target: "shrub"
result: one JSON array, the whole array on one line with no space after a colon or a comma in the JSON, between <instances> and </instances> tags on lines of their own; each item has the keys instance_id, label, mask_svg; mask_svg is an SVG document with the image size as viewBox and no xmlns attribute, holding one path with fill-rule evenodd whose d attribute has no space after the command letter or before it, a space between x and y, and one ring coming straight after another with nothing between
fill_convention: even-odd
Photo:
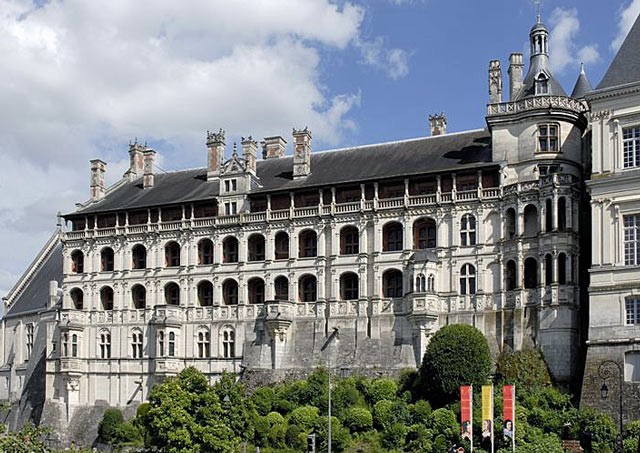
<instances>
[{"instance_id":1,"label":"shrub","mask_svg":"<svg viewBox=\"0 0 640 453\"><path fill-rule=\"evenodd\" d=\"M408 406L409 412L411 416L412 423L417 424L425 424L427 423L432 412L432 408L428 402L424 400L419 400L414 404Z\"/></svg>"},{"instance_id":2,"label":"shrub","mask_svg":"<svg viewBox=\"0 0 640 453\"><path fill-rule=\"evenodd\" d=\"M112 444L118 446L143 446L143 438L140 432L136 426L130 421L125 421L117 426L113 435L112 440Z\"/></svg>"},{"instance_id":3,"label":"shrub","mask_svg":"<svg viewBox=\"0 0 640 453\"><path fill-rule=\"evenodd\" d=\"M100 441L106 444L113 445L115 440L114 438L116 430L120 425L124 423L124 418L122 412L116 408L107 408L98 427L98 437Z\"/></svg>"},{"instance_id":4,"label":"shrub","mask_svg":"<svg viewBox=\"0 0 640 453\"><path fill-rule=\"evenodd\" d=\"M377 402L373 408L373 419L375 427L380 430L384 430L388 428L394 420L393 419L392 411L393 409L393 402L388 400L382 400Z\"/></svg>"},{"instance_id":5,"label":"shrub","mask_svg":"<svg viewBox=\"0 0 640 453\"><path fill-rule=\"evenodd\" d=\"M344 411L364 401L356 386L354 378L340 379L333 388L332 391L332 410L338 418L342 418Z\"/></svg>"},{"instance_id":6,"label":"shrub","mask_svg":"<svg viewBox=\"0 0 640 453\"><path fill-rule=\"evenodd\" d=\"M441 408L433 411L429 419L427 427L434 432L444 436L445 440L452 443L456 442L459 436L459 426L456 419L456 416L450 409Z\"/></svg>"},{"instance_id":7,"label":"shrub","mask_svg":"<svg viewBox=\"0 0 640 453\"><path fill-rule=\"evenodd\" d=\"M343 426L336 417L332 417L332 450L337 452L345 450L351 442L351 437L348 429ZM314 430L316 434L316 452L327 451L327 441L328 417L319 417L314 424Z\"/></svg>"},{"instance_id":8,"label":"shrub","mask_svg":"<svg viewBox=\"0 0 640 453\"><path fill-rule=\"evenodd\" d=\"M424 395L428 395L431 402L441 406L447 403L457 400L459 396L459 386L464 385L473 385L477 388L486 383L491 367L491 357L487 341L481 332L472 326L461 324L444 326L434 334L427 347L420 370L421 389Z\"/></svg>"},{"instance_id":9,"label":"shrub","mask_svg":"<svg viewBox=\"0 0 640 453\"><path fill-rule=\"evenodd\" d=\"M352 433L357 432L364 432L373 428L373 417L370 411L365 408L359 407L351 407L345 411L343 421L344 424Z\"/></svg>"},{"instance_id":10,"label":"shrub","mask_svg":"<svg viewBox=\"0 0 640 453\"><path fill-rule=\"evenodd\" d=\"M250 397L250 399L258 413L263 416L267 414L272 411L275 399L276 399L274 390L270 387L261 387L256 390Z\"/></svg>"},{"instance_id":11,"label":"shrub","mask_svg":"<svg viewBox=\"0 0 640 453\"><path fill-rule=\"evenodd\" d=\"M404 445L408 429L404 424L395 422L391 424L388 428L383 431L381 440L382 446L390 450L398 449L402 449Z\"/></svg>"},{"instance_id":12,"label":"shrub","mask_svg":"<svg viewBox=\"0 0 640 453\"><path fill-rule=\"evenodd\" d=\"M495 381L501 383L515 384L521 388L530 388L532 387L551 384L551 378L548 367L541 352L538 350L529 348L513 352L504 352L499 356L496 364Z\"/></svg>"},{"instance_id":13,"label":"shrub","mask_svg":"<svg viewBox=\"0 0 640 453\"><path fill-rule=\"evenodd\" d=\"M416 451L426 453L430 453L433 448L432 437L433 439L433 432L421 424L414 424L409 427L405 440L405 451Z\"/></svg>"},{"instance_id":14,"label":"shrub","mask_svg":"<svg viewBox=\"0 0 640 453\"><path fill-rule=\"evenodd\" d=\"M318 417L319 411L317 407L313 406L302 406L295 409L290 413L289 418L289 423L291 424L300 426L304 431L310 428Z\"/></svg>"},{"instance_id":15,"label":"shrub","mask_svg":"<svg viewBox=\"0 0 640 453\"><path fill-rule=\"evenodd\" d=\"M395 399L398 390L398 386L394 380L387 378L380 378L372 381L366 386L366 398L370 405L375 405L378 401L385 400L391 400Z\"/></svg>"}]
</instances>

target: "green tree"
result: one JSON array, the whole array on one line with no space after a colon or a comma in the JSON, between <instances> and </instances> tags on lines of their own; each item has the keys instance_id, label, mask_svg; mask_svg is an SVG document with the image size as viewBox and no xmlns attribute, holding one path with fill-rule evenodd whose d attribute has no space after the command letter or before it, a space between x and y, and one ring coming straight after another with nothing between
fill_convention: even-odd
<instances>
[{"instance_id":1,"label":"green tree","mask_svg":"<svg viewBox=\"0 0 640 453\"><path fill-rule=\"evenodd\" d=\"M184 452L189 453L209 452L214 453L232 453L239 440L234 434L232 429L228 427L222 417L223 413L218 396L208 383L206 377L192 366L184 370L177 376L166 379L163 383L153 387L149 399L149 409L144 419L145 428L150 435L150 441L153 446L161 448L168 453Z\"/></svg>"},{"instance_id":2,"label":"green tree","mask_svg":"<svg viewBox=\"0 0 640 453\"><path fill-rule=\"evenodd\" d=\"M19 431L10 431L0 437L0 452L7 453L41 452L48 452L50 451L45 444L45 436L51 431L47 428L33 426L29 423L22 427Z\"/></svg>"},{"instance_id":3,"label":"green tree","mask_svg":"<svg viewBox=\"0 0 640 453\"><path fill-rule=\"evenodd\" d=\"M116 408L107 408L104 413L101 421L98 427L98 438L100 442L111 445L114 445L114 436L117 428L125 421L122 412Z\"/></svg>"},{"instance_id":4,"label":"green tree","mask_svg":"<svg viewBox=\"0 0 640 453\"><path fill-rule=\"evenodd\" d=\"M495 379L496 383L515 384L520 388L530 388L540 386L549 386L552 382L548 367L540 350L529 348L511 352L504 352L499 355L496 365Z\"/></svg>"},{"instance_id":5,"label":"green tree","mask_svg":"<svg viewBox=\"0 0 640 453\"><path fill-rule=\"evenodd\" d=\"M245 397L245 390L243 385L236 381L235 375L225 372L224 371L222 376L215 384L213 388L221 404L222 412L222 416L227 426L233 430L235 436L245 440L249 440L253 438L252 413L254 409L249 399Z\"/></svg>"},{"instance_id":6,"label":"green tree","mask_svg":"<svg viewBox=\"0 0 640 453\"><path fill-rule=\"evenodd\" d=\"M371 413L368 409L361 407L351 407L344 412L343 423L352 433L370 431L373 427L373 417Z\"/></svg>"},{"instance_id":7,"label":"green tree","mask_svg":"<svg viewBox=\"0 0 640 453\"><path fill-rule=\"evenodd\" d=\"M486 338L479 330L471 326L462 324L456 324L443 327L434 335L427 347L420 370L420 377L423 394L438 407L458 399L460 385L473 385L477 388L486 383L492 366L491 356Z\"/></svg>"},{"instance_id":8,"label":"green tree","mask_svg":"<svg viewBox=\"0 0 640 453\"><path fill-rule=\"evenodd\" d=\"M295 425L300 426L303 430L307 430L311 428L315 422L319 415L319 409L314 406L302 406L293 410L289 415L289 423Z\"/></svg>"},{"instance_id":9,"label":"green tree","mask_svg":"<svg viewBox=\"0 0 640 453\"><path fill-rule=\"evenodd\" d=\"M266 415L273 410L274 402L276 398L275 392L273 388L269 387L262 387L257 389L251 394L250 399L256 411L262 416Z\"/></svg>"}]
</instances>

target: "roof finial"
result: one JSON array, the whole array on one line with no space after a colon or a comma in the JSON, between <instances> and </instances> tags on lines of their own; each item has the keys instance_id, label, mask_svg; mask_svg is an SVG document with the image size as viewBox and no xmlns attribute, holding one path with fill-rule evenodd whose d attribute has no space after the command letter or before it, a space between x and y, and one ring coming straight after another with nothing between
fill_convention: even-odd
<instances>
[{"instance_id":1,"label":"roof finial","mask_svg":"<svg viewBox=\"0 0 640 453\"><path fill-rule=\"evenodd\" d=\"M585 63L581 62L581 68L580 72L581 74L585 74L584 64Z\"/></svg>"},{"instance_id":2,"label":"roof finial","mask_svg":"<svg viewBox=\"0 0 640 453\"><path fill-rule=\"evenodd\" d=\"M537 10L536 19L536 23L539 24L541 23L541 4L542 0L533 0L533 2L535 5Z\"/></svg>"}]
</instances>

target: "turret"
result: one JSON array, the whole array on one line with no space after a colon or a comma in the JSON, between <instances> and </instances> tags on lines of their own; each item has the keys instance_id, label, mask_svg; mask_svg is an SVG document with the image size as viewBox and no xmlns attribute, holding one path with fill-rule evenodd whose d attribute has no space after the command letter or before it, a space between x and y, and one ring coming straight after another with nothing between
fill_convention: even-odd
<instances>
[{"instance_id":1,"label":"turret","mask_svg":"<svg viewBox=\"0 0 640 453\"><path fill-rule=\"evenodd\" d=\"M583 99L587 93L592 92L592 87L586 75L584 68L584 64L581 63L581 70L572 92L571 97L577 99Z\"/></svg>"}]
</instances>

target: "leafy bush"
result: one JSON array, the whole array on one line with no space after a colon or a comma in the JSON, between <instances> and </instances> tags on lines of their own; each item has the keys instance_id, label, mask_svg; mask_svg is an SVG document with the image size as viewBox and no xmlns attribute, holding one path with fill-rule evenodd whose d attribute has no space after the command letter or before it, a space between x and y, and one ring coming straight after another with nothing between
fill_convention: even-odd
<instances>
[{"instance_id":1,"label":"leafy bush","mask_svg":"<svg viewBox=\"0 0 640 453\"><path fill-rule=\"evenodd\" d=\"M394 380L387 378L380 378L372 381L366 386L365 391L366 391L365 396L370 405L375 405L378 401L385 400L392 400L396 398L398 387Z\"/></svg>"},{"instance_id":2,"label":"leafy bush","mask_svg":"<svg viewBox=\"0 0 640 453\"><path fill-rule=\"evenodd\" d=\"M427 427L434 432L444 436L444 439L448 442L454 443L458 439L460 427L456 420L456 416L451 410L443 408L434 410L429 418Z\"/></svg>"},{"instance_id":3,"label":"leafy bush","mask_svg":"<svg viewBox=\"0 0 640 453\"><path fill-rule=\"evenodd\" d=\"M428 401L422 400L418 400L416 403L408 406L409 412L411 416L412 423L417 424L425 424L427 423L432 412L431 406Z\"/></svg>"},{"instance_id":4,"label":"leafy bush","mask_svg":"<svg viewBox=\"0 0 640 453\"><path fill-rule=\"evenodd\" d=\"M364 399L358 390L355 379L351 378L338 380L332 390L332 412L341 419L344 411L353 406L364 403Z\"/></svg>"},{"instance_id":5,"label":"leafy bush","mask_svg":"<svg viewBox=\"0 0 640 453\"><path fill-rule=\"evenodd\" d=\"M491 356L486 338L479 330L472 326L461 324L456 324L443 327L434 334L427 347L420 370L421 389L424 395L428 395L431 402L440 406L458 399L460 385L473 385L477 388L486 383L492 366Z\"/></svg>"},{"instance_id":6,"label":"leafy bush","mask_svg":"<svg viewBox=\"0 0 640 453\"><path fill-rule=\"evenodd\" d=\"M408 429L405 425L401 423L396 422L391 424L388 428L383 431L381 440L382 446L390 450L396 449L396 448L404 446L405 440L407 433Z\"/></svg>"},{"instance_id":7,"label":"leafy bush","mask_svg":"<svg viewBox=\"0 0 640 453\"><path fill-rule=\"evenodd\" d=\"M106 444L115 445L114 438L116 430L120 425L124 423L124 418L122 412L116 408L107 408L104 413L101 421L98 427L98 440Z\"/></svg>"},{"instance_id":8,"label":"leafy bush","mask_svg":"<svg viewBox=\"0 0 640 453\"><path fill-rule=\"evenodd\" d=\"M262 387L255 390L253 394L250 397L251 402L258 413L263 416L267 415L268 413L272 411L276 397L274 390L270 387Z\"/></svg>"},{"instance_id":9,"label":"leafy bush","mask_svg":"<svg viewBox=\"0 0 640 453\"><path fill-rule=\"evenodd\" d=\"M343 426L336 417L332 417L332 427L331 425L332 433L332 450L337 452L345 450L349 445L351 441L351 437L348 429ZM319 417L314 424L314 430L316 434L316 452L327 451L328 439L328 417Z\"/></svg>"},{"instance_id":10,"label":"leafy bush","mask_svg":"<svg viewBox=\"0 0 640 453\"><path fill-rule=\"evenodd\" d=\"M289 423L300 427L304 430L311 428L319 415L319 411L317 407L313 406L302 406L295 409L290 413L289 418Z\"/></svg>"},{"instance_id":11,"label":"leafy bush","mask_svg":"<svg viewBox=\"0 0 640 453\"><path fill-rule=\"evenodd\" d=\"M129 421L125 421L117 426L114 433L113 438L113 445L120 446L143 446L143 438L140 432L133 422Z\"/></svg>"},{"instance_id":12,"label":"leafy bush","mask_svg":"<svg viewBox=\"0 0 640 453\"><path fill-rule=\"evenodd\" d=\"M520 388L529 388L539 386L551 385L551 378L548 367L540 350L530 348L512 352L503 352L498 358L496 365L495 379L497 383L515 384Z\"/></svg>"},{"instance_id":13,"label":"leafy bush","mask_svg":"<svg viewBox=\"0 0 640 453\"><path fill-rule=\"evenodd\" d=\"M382 400L377 402L373 408L373 419L375 427L380 430L384 430L388 428L394 422L392 413L393 407L393 402L389 400Z\"/></svg>"},{"instance_id":14,"label":"leafy bush","mask_svg":"<svg viewBox=\"0 0 640 453\"><path fill-rule=\"evenodd\" d=\"M405 451L416 451L426 453L430 453L433 448L433 432L425 427L423 424L414 424L409 427L405 440Z\"/></svg>"},{"instance_id":15,"label":"leafy bush","mask_svg":"<svg viewBox=\"0 0 640 453\"><path fill-rule=\"evenodd\" d=\"M351 407L344 412L343 424L353 433L358 432L364 432L373 428L373 417L370 411L365 408L359 407Z\"/></svg>"}]
</instances>

